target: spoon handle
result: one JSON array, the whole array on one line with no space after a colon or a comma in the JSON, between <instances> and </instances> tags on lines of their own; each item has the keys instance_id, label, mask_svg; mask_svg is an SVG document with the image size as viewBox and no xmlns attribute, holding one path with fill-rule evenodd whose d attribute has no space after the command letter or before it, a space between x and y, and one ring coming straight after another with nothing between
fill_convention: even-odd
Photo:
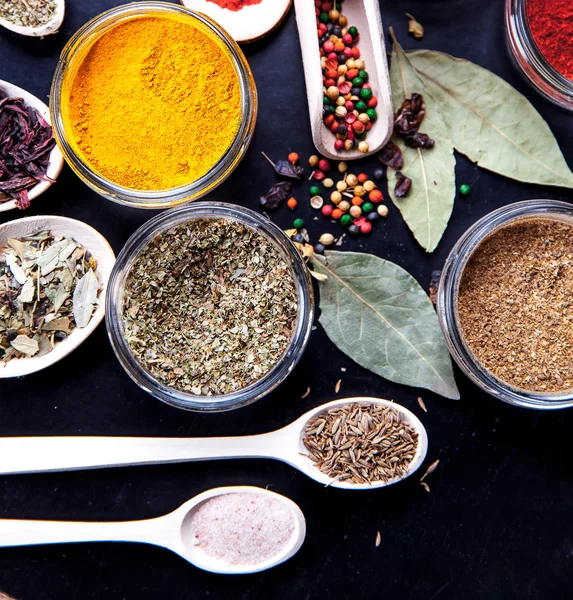
<instances>
[{"instance_id":1,"label":"spoon handle","mask_svg":"<svg viewBox=\"0 0 573 600\"><path fill-rule=\"evenodd\" d=\"M283 441L283 437L273 433L253 436L216 438L162 438L116 437L8 437L0 438L0 475L20 473L33 473L127 466L172 463L189 461L249 457L282 458L286 445Z\"/></svg>"},{"instance_id":2,"label":"spoon handle","mask_svg":"<svg viewBox=\"0 0 573 600\"><path fill-rule=\"evenodd\" d=\"M7 547L50 544L101 541L121 541L162 544L160 540L166 537L160 518L147 520L122 522L77 522L55 521L0 519L0 547ZM158 538L158 542L150 541Z\"/></svg>"}]
</instances>

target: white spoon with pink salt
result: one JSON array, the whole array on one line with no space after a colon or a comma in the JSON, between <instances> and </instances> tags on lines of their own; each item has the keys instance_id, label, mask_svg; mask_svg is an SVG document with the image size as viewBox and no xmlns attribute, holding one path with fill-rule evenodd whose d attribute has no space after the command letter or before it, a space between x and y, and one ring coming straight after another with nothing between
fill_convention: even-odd
<instances>
[{"instance_id":1,"label":"white spoon with pink salt","mask_svg":"<svg viewBox=\"0 0 573 600\"><path fill-rule=\"evenodd\" d=\"M259 572L273 567L291 558L300 548L305 538L306 524L304 516L297 504L282 495L261 488L248 486L213 488L196 496L171 513L154 519L123 522L73 522L0 519L0 547L4 547L87 542L133 542L150 544L169 549L197 567L207 571L223 574L243 574Z\"/></svg>"}]
</instances>

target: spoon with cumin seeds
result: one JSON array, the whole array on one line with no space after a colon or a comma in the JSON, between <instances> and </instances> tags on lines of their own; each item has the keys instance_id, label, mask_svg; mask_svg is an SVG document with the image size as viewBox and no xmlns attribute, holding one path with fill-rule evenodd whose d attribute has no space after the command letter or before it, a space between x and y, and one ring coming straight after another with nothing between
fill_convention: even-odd
<instances>
[{"instance_id":1,"label":"spoon with cumin seeds","mask_svg":"<svg viewBox=\"0 0 573 600\"><path fill-rule=\"evenodd\" d=\"M383 488L406 478L417 470L425 458L428 442L426 430L418 418L406 408L388 400L364 397L335 400L313 409L282 429L261 435L215 438L65 437L0 437L0 475L170 463L218 459L249 458L269 458L287 463L323 485L352 490Z\"/></svg>"}]
</instances>

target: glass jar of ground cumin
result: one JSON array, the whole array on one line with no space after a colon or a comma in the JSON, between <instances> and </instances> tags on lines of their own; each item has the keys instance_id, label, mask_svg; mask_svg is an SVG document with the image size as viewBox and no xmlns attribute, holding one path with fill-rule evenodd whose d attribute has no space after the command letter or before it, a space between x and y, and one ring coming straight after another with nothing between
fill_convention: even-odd
<instances>
[{"instance_id":1,"label":"glass jar of ground cumin","mask_svg":"<svg viewBox=\"0 0 573 600\"><path fill-rule=\"evenodd\" d=\"M64 48L53 79L50 106L54 134L68 164L83 181L101 195L113 201L140 208L166 208L204 196L228 177L243 157L253 135L257 112L257 92L250 68L240 48L228 34L209 18L180 6L163 2L143 1L113 8L90 21L75 34Z\"/></svg>"},{"instance_id":2,"label":"glass jar of ground cumin","mask_svg":"<svg viewBox=\"0 0 573 600\"><path fill-rule=\"evenodd\" d=\"M555 409L573 406L573 207L567 203L551 200L528 200L503 207L485 216L466 231L457 242L447 259L442 272L437 298L437 309L441 327L452 356L464 373L478 386L496 398L518 406L540 409Z\"/></svg>"},{"instance_id":3,"label":"glass jar of ground cumin","mask_svg":"<svg viewBox=\"0 0 573 600\"><path fill-rule=\"evenodd\" d=\"M573 47L570 41L573 35L573 23L570 18L573 11L570 0L506 0L505 19L506 40L509 51L514 63L533 88L550 101L568 110L573 110Z\"/></svg>"}]
</instances>

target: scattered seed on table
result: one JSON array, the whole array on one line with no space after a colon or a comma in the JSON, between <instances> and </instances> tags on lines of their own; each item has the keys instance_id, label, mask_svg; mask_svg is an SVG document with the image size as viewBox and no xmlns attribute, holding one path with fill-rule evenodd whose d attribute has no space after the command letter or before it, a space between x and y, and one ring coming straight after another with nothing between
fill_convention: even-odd
<instances>
[{"instance_id":1,"label":"scattered seed on table","mask_svg":"<svg viewBox=\"0 0 573 600\"><path fill-rule=\"evenodd\" d=\"M328 217L332 215L333 210L333 206L331 205L324 205L321 210L322 214L326 217Z\"/></svg>"},{"instance_id":2,"label":"scattered seed on table","mask_svg":"<svg viewBox=\"0 0 573 600\"><path fill-rule=\"evenodd\" d=\"M375 542L375 547L379 547L381 543L381 535L380 531L377 531Z\"/></svg>"},{"instance_id":3,"label":"scattered seed on table","mask_svg":"<svg viewBox=\"0 0 573 600\"><path fill-rule=\"evenodd\" d=\"M335 204L337 204L342 201L342 195L339 191L335 191L331 193L330 200Z\"/></svg>"},{"instance_id":4,"label":"scattered seed on table","mask_svg":"<svg viewBox=\"0 0 573 600\"><path fill-rule=\"evenodd\" d=\"M313 155L309 157L309 166L313 168L318 165L319 159L320 158L316 155Z\"/></svg>"},{"instance_id":5,"label":"scattered seed on table","mask_svg":"<svg viewBox=\"0 0 573 600\"><path fill-rule=\"evenodd\" d=\"M428 484L425 482L420 482L420 483L425 490L425 491L430 492L430 488Z\"/></svg>"},{"instance_id":6,"label":"scattered seed on table","mask_svg":"<svg viewBox=\"0 0 573 600\"><path fill-rule=\"evenodd\" d=\"M422 476L420 480L422 483L425 478L436 470L439 464L439 459L435 461L427 468L427 469L423 476Z\"/></svg>"},{"instance_id":7,"label":"scattered seed on table","mask_svg":"<svg viewBox=\"0 0 573 600\"><path fill-rule=\"evenodd\" d=\"M319 239L319 243L323 244L324 246L328 246L334 243L334 236L329 233L325 233L321 235Z\"/></svg>"},{"instance_id":8,"label":"scattered seed on table","mask_svg":"<svg viewBox=\"0 0 573 600\"><path fill-rule=\"evenodd\" d=\"M417 398L418 403L424 412L428 412L424 402L422 398L420 397Z\"/></svg>"},{"instance_id":9,"label":"scattered seed on table","mask_svg":"<svg viewBox=\"0 0 573 600\"><path fill-rule=\"evenodd\" d=\"M292 163L293 165L299 162L299 155L295 152L291 152L288 156L288 161Z\"/></svg>"},{"instance_id":10,"label":"scattered seed on table","mask_svg":"<svg viewBox=\"0 0 573 600\"><path fill-rule=\"evenodd\" d=\"M319 209L323 207L324 201L322 197L320 196L313 196L310 201L310 203L311 207L315 209Z\"/></svg>"},{"instance_id":11,"label":"scattered seed on table","mask_svg":"<svg viewBox=\"0 0 573 600\"><path fill-rule=\"evenodd\" d=\"M335 393L339 393L341 387L342 379L339 379L335 385Z\"/></svg>"},{"instance_id":12,"label":"scattered seed on table","mask_svg":"<svg viewBox=\"0 0 573 600\"><path fill-rule=\"evenodd\" d=\"M467 184L462 184L459 189L461 195L467 196L470 192L470 186Z\"/></svg>"},{"instance_id":13,"label":"scattered seed on table","mask_svg":"<svg viewBox=\"0 0 573 600\"><path fill-rule=\"evenodd\" d=\"M320 195L321 191L321 188L318 186L311 186L309 189L309 194L311 197L314 196Z\"/></svg>"},{"instance_id":14,"label":"scattered seed on table","mask_svg":"<svg viewBox=\"0 0 573 600\"><path fill-rule=\"evenodd\" d=\"M294 210L296 208L297 204L297 200L293 197L292 197L287 201L287 205L290 210Z\"/></svg>"},{"instance_id":15,"label":"scattered seed on table","mask_svg":"<svg viewBox=\"0 0 573 600\"><path fill-rule=\"evenodd\" d=\"M309 396L309 395L311 391L311 387L307 387L307 389L303 395L302 394L301 399L304 399Z\"/></svg>"},{"instance_id":16,"label":"scattered seed on table","mask_svg":"<svg viewBox=\"0 0 573 600\"><path fill-rule=\"evenodd\" d=\"M377 208L377 214L381 216L382 217L386 217L388 214L388 209L386 205L379 205Z\"/></svg>"}]
</instances>

